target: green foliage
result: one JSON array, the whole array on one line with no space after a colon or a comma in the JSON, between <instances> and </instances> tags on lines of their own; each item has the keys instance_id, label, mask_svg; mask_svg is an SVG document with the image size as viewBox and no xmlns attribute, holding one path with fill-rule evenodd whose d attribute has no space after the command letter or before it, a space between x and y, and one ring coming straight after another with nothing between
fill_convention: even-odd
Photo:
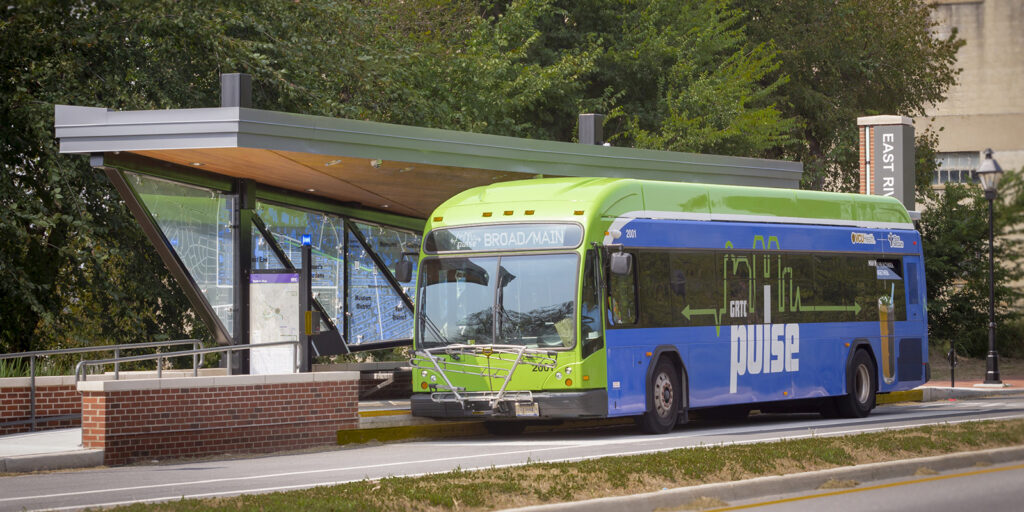
<instances>
[{"instance_id":1,"label":"green foliage","mask_svg":"<svg viewBox=\"0 0 1024 512\"><path fill-rule=\"evenodd\" d=\"M959 353L976 357L986 354L988 349L988 319L989 297L988 272L988 204L980 187L973 185L947 184L943 191L930 191L925 198L926 206L920 225L925 256L929 327L932 344L944 346L955 342ZM1020 350L1021 341L1014 328L1023 316L1018 306L1024 295L1012 283L1024 277L1024 270L1018 265L1024 256L1020 220L1024 211L1024 180L1019 172L1007 172L998 186L1000 194L994 203L995 268L996 338L997 348L1006 347L1013 353Z\"/></svg>"},{"instance_id":2,"label":"green foliage","mask_svg":"<svg viewBox=\"0 0 1024 512\"><path fill-rule=\"evenodd\" d=\"M254 102L258 107L293 112L511 134L529 134L516 119L515 111L541 109L545 100L575 86L569 77L587 60L585 55L552 65L524 64L520 55L536 36L530 10L491 26L463 4L423 0L416 2L181 2L166 0L147 2L36 1L20 2L0 12L0 120L0 203L8 214L0 218L0 350L5 352L186 337L209 338L181 293L107 182L81 158L59 155L52 133L54 103L132 110L216 106L219 72L246 72L254 75Z\"/></svg>"},{"instance_id":3,"label":"green foliage","mask_svg":"<svg viewBox=\"0 0 1024 512\"><path fill-rule=\"evenodd\" d=\"M775 108L769 96L786 78L769 76L778 70L779 62L771 43L749 44L742 26L742 13L729 7L725 1L667 0L602 0L564 1L552 2L512 2L488 9L497 25L507 24L509 19L522 19L525 12L534 12L530 22L539 30L521 54L533 64L556 66L569 60L577 71L570 78L576 86L561 96L549 97L540 110L515 109L519 119L534 129L526 135L558 140L574 140L578 113L591 112L610 114L605 123L605 138L615 144L655 149L757 156L790 141L789 134L795 126Z\"/></svg>"},{"instance_id":4,"label":"green foliage","mask_svg":"<svg viewBox=\"0 0 1024 512\"><path fill-rule=\"evenodd\" d=\"M497 1L451 0L282 2L271 0L210 2L148 1L24 0L0 11L0 203L5 211L0 226L0 352L169 338L210 337L103 176L89 168L84 158L59 155L53 135L53 104L67 104L128 110L217 106L220 72L245 72L253 75L256 108L554 140L573 140L580 112L608 113L604 134L614 143L644 148L802 159L808 188L850 188L856 168L856 116L879 113L913 114L940 97L955 79L954 56L961 40L931 38L929 8L918 0L879 2L864 0L769 2L762 0L551 0ZM923 135L918 149L935 146Z\"/></svg>"},{"instance_id":5,"label":"green foliage","mask_svg":"<svg viewBox=\"0 0 1024 512\"><path fill-rule=\"evenodd\" d=\"M803 188L851 191L856 188L858 175L858 139L856 118L860 116L886 114L921 116L928 105L941 101L959 73L955 59L956 52L964 44L955 31L945 38L934 37L932 30L937 22L930 18L932 5L920 0L840 0L825 2L818 0L732 0L733 5L747 12L746 31L753 42L773 42L780 53L781 66L778 73L789 78L770 96L785 117L798 119L800 127L793 144L779 148L775 155L804 162Z\"/></svg>"}]
</instances>

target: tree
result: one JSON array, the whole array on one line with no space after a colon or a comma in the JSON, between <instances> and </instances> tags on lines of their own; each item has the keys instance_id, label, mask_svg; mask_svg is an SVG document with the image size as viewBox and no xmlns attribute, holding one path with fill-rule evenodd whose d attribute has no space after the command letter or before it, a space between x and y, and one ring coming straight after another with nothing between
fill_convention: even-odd
<instances>
[{"instance_id":1,"label":"tree","mask_svg":"<svg viewBox=\"0 0 1024 512\"><path fill-rule=\"evenodd\" d=\"M757 42L773 42L780 53L781 66L777 73L789 79L770 95L784 116L798 119L799 127L792 144L781 146L770 155L802 161L804 165L803 188L851 191L857 187L858 151L857 117L877 114L922 115L927 106L941 101L960 71L956 66L955 53L964 43L955 32L944 38L933 37L932 30L937 24L931 17L932 6L921 0L838 0L827 2L815 0L734 0L731 4L746 12L746 31L751 40Z\"/></svg>"},{"instance_id":2,"label":"tree","mask_svg":"<svg viewBox=\"0 0 1024 512\"><path fill-rule=\"evenodd\" d=\"M925 260L930 340L934 345L956 343L959 351L975 357L985 356L988 349L988 205L979 186L948 183L943 191L929 191L920 224ZM994 203L996 323L1005 327L1022 317L1017 307L1024 295L1013 283L1024 277L1024 270L1018 266L1024 254L1020 222L1024 208L1024 181L1020 172L1007 172L1000 184L1000 195ZM997 345L1006 347L1019 342L1019 333L997 328Z\"/></svg>"},{"instance_id":3,"label":"tree","mask_svg":"<svg viewBox=\"0 0 1024 512\"><path fill-rule=\"evenodd\" d=\"M560 0L549 3L540 1L485 3L485 10L496 25L529 12L537 28L532 44L524 48L524 57L546 67L573 58L592 65L581 65L573 79L579 86L544 102L541 110L515 109L516 117L534 130L530 135L557 140L574 140L578 113L589 112L610 114L604 125L605 138L618 145L668 150L757 156L787 142L794 126L774 106L769 94L786 79L777 74L778 61L772 44L749 43L742 26L742 13L729 7L725 1L667 0L595 0L573 1Z\"/></svg>"},{"instance_id":4,"label":"tree","mask_svg":"<svg viewBox=\"0 0 1024 512\"><path fill-rule=\"evenodd\" d=\"M531 18L544 10L528 11L493 25L478 16L472 5L425 0L397 3L383 0L364 2L182 2L167 0L139 2L27 0L0 10L0 169L0 202L7 213L0 220L0 351L9 352L70 345L142 341L155 335L174 337L203 335L184 299L103 176L90 169L83 158L59 155L52 133L54 103L130 110L216 106L220 72L245 72L254 75L254 102L257 107L282 111L509 134L534 134L516 119L515 111L542 110L545 101L577 86L570 79L586 62L585 55L550 66L524 62L521 50L536 38Z\"/></svg>"}]
</instances>

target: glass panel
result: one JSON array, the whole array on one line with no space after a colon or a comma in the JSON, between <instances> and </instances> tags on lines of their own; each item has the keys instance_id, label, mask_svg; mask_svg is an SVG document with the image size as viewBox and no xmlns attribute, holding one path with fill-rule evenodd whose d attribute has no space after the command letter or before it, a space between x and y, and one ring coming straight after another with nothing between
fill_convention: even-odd
<instances>
[{"instance_id":1,"label":"glass panel","mask_svg":"<svg viewBox=\"0 0 1024 512\"><path fill-rule=\"evenodd\" d=\"M163 180L125 171L125 177L152 215L158 226L229 334L233 335L233 246L230 228L232 196L208 189Z\"/></svg>"},{"instance_id":2,"label":"glass panel","mask_svg":"<svg viewBox=\"0 0 1024 512\"><path fill-rule=\"evenodd\" d=\"M670 257L670 277L671 291L677 298L681 315L675 319L683 326L701 326L716 325L717 313L725 302L723 278L717 267L718 257L715 253L673 253Z\"/></svg>"},{"instance_id":3,"label":"glass panel","mask_svg":"<svg viewBox=\"0 0 1024 512\"><path fill-rule=\"evenodd\" d=\"M426 260L419 278L419 339L417 345L426 347L459 343L474 344L489 344L493 340L494 280L490 277L497 274L497 258L449 258Z\"/></svg>"},{"instance_id":4,"label":"glass panel","mask_svg":"<svg viewBox=\"0 0 1024 512\"><path fill-rule=\"evenodd\" d=\"M636 296L635 277L637 256L633 254L634 264L628 274L622 275L612 273L608 270L609 280L609 323L616 326L636 324Z\"/></svg>"},{"instance_id":5,"label":"glass panel","mask_svg":"<svg viewBox=\"0 0 1024 512\"><path fill-rule=\"evenodd\" d=\"M641 319L644 325L648 327L664 327L673 326L678 323L677 317L682 308L679 302L679 296L673 292L669 261L670 256L668 252L640 251L638 255L637 265L639 274L637 287L639 296Z\"/></svg>"},{"instance_id":6,"label":"glass panel","mask_svg":"<svg viewBox=\"0 0 1024 512\"><path fill-rule=\"evenodd\" d=\"M357 222L353 224L359 229L370 247L382 260L394 277L397 263L404 258L411 262L413 266L412 275L416 275L421 238L419 234L386 227ZM408 287L402 288L411 299L413 295ZM358 243L352 240L352 244ZM410 285L413 283L401 283Z\"/></svg>"},{"instance_id":7,"label":"glass panel","mask_svg":"<svg viewBox=\"0 0 1024 512\"><path fill-rule=\"evenodd\" d=\"M412 337L413 316L401 298L378 268L370 256L353 236L349 241L348 257L350 286L348 301L350 314L349 335L350 342L355 344ZM405 257L413 263L415 276L420 240L420 236L414 233L365 223L355 222L356 227L366 240L367 244L383 262L393 278L396 264L403 258L403 252L416 253ZM411 283L400 283L406 295L411 297Z\"/></svg>"},{"instance_id":8,"label":"glass panel","mask_svg":"<svg viewBox=\"0 0 1024 512\"><path fill-rule=\"evenodd\" d=\"M498 271L497 296L500 343L544 347L572 347L575 343L575 305L576 289L574 276L578 275L577 255L558 254L550 255L502 257Z\"/></svg>"},{"instance_id":9,"label":"glass panel","mask_svg":"<svg viewBox=\"0 0 1024 512\"><path fill-rule=\"evenodd\" d=\"M252 264L252 270L256 271L261 270L281 270L287 268L280 260L260 231L256 227L252 227L252 243L253 247Z\"/></svg>"},{"instance_id":10,"label":"glass panel","mask_svg":"<svg viewBox=\"0 0 1024 512\"><path fill-rule=\"evenodd\" d=\"M582 358L585 358L604 347L601 322L599 284L597 271L598 265L596 250L591 249L586 252L586 260L582 286L581 321Z\"/></svg>"},{"instance_id":11,"label":"glass panel","mask_svg":"<svg viewBox=\"0 0 1024 512\"><path fill-rule=\"evenodd\" d=\"M965 183L976 181L976 172L980 163L980 154L977 152L946 152L936 154L936 162L939 167L937 180L933 180L933 184L938 183Z\"/></svg>"},{"instance_id":12,"label":"glass panel","mask_svg":"<svg viewBox=\"0 0 1024 512\"><path fill-rule=\"evenodd\" d=\"M314 296L321 304L336 326L344 326L344 224L341 218L326 214L313 212L262 202L256 202L256 211L285 253L290 262L297 268L301 267L301 238L303 234L310 234L311 240L313 265L312 272L312 291ZM260 246L261 241L267 252L272 254L265 241L254 237L254 253Z\"/></svg>"},{"instance_id":13,"label":"glass panel","mask_svg":"<svg viewBox=\"0 0 1024 512\"><path fill-rule=\"evenodd\" d=\"M420 320L418 346L427 347L440 344L488 344L492 343L525 345L533 347L572 347L575 342L575 301L577 290L578 256L573 254L501 257L497 257L426 259L419 281ZM499 339L493 340L495 313L499 313L498 320Z\"/></svg>"}]
</instances>

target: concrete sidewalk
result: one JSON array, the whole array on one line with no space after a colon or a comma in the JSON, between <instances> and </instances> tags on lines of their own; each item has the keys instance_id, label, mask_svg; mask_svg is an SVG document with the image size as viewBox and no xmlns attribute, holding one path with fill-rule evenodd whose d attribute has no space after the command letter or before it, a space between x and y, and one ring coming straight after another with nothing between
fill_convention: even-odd
<instances>
[{"instance_id":1,"label":"concrete sidewalk","mask_svg":"<svg viewBox=\"0 0 1024 512\"><path fill-rule=\"evenodd\" d=\"M96 449L84 449L81 445L81 428L69 428L34 432L11 434L0 437L0 473L12 473L100 466L103 462L103 451Z\"/></svg>"}]
</instances>

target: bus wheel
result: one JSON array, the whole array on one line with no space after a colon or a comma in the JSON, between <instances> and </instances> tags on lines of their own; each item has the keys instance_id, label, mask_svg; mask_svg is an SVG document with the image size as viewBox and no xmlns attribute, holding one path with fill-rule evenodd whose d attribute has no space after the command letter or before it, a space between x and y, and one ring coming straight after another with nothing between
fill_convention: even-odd
<instances>
[{"instance_id":1,"label":"bus wheel","mask_svg":"<svg viewBox=\"0 0 1024 512\"><path fill-rule=\"evenodd\" d=\"M875 367L868 353L864 350L857 350L851 360L846 372L848 394L836 398L836 407L840 415L847 418L862 418L868 416L875 405L877 386L877 376Z\"/></svg>"},{"instance_id":2,"label":"bus wheel","mask_svg":"<svg viewBox=\"0 0 1024 512\"><path fill-rule=\"evenodd\" d=\"M643 432L651 434L662 434L671 431L675 426L678 420L681 391L677 372L673 364L663 357L655 367L649 387L648 406L647 412L640 417L638 421L640 427Z\"/></svg>"},{"instance_id":3,"label":"bus wheel","mask_svg":"<svg viewBox=\"0 0 1024 512\"><path fill-rule=\"evenodd\" d=\"M523 433L527 425L525 422L519 421L488 421L484 423L484 427L490 434L498 436L512 436L519 435Z\"/></svg>"}]
</instances>

